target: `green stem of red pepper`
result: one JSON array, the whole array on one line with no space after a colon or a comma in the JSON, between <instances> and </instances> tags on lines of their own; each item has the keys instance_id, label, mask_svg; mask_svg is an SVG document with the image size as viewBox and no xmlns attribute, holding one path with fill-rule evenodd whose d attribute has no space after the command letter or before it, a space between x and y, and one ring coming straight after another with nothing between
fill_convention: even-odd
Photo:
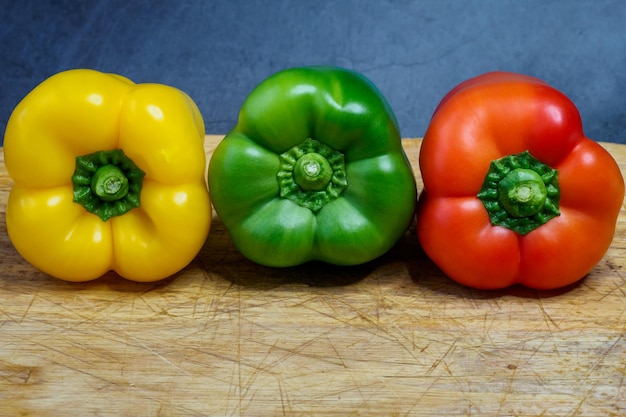
<instances>
[{"instance_id":1,"label":"green stem of red pepper","mask_svg":"<svg viewBox=\"0 0 626 417\"><path fill-rule=\"evenodd\" d=\"M347 186L344 158L343 154L316 140L308 138L302 143L292 148L279 156L280 162L280 168L277 174L280 190L280 196L294 202L315 212L319 211L324 205L338 197Z\"/></svg>"},{"instance_id":2,"label":"green stem of red pepper","mask_svg":"<svg viewBox=\"0 0 626 417\"><path fill-rule=\"evenodd\" d=\"M75 169L72 179L74 194L74 202L80 204L89 212L97 215L104 221L116 216L122 215L135 208L139 207L142 184L145 173L135 165L133 161L125 155L121 149L106 151L100 151L90 154L77 157Z\"/></svg>"},{"instance_id":3,"label":"green stem of red pepper","mask_svg":"<svg viewBox=\"0 0 626 417\"><path fill-rule=\"evenodd\" d=\"M490 217L492 224L508 228L522 235L526 234L539 227L560 214L559 209L560 192L558 182L558 171L539 161L527 151L519 154L506 156L491 163L482 187L477 196L483 203Z\"/></svg>"}]
</instances>

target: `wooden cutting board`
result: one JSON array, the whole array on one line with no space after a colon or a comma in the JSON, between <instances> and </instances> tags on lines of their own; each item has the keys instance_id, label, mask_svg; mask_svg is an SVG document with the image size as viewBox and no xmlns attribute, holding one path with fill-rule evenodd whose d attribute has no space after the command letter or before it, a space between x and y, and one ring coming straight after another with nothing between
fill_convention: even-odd
<instances>
[{"instance_id":1,"label":"wooden cutting board","mask_svg":"<svg viewBox=\"0 0 626 417\"><path fill-rule=\"evenodd\" d=\"M622 210L614 243L605 257L583 281L564 290L543 292L517 287L501 291L479 291L461 287L444 276L420 251L413 227L388 255L367 265L347 268L324 266L270 269L249 262L235 250L220 220L215 216L208 241L196 259L178 275L158 283L142 284L126 281L111 273L96 281L81 284L62 282L42 274L21 259L8 240L4 218L10 184L0 152L0 390L0 416L337 416L360 415L385 416L626 416L626 294L625 267L626 212ZM403 141L421 187L417 163L420 141L415 139ZM623 173L626 168L626 145L603 144L620 163ZM207 136L206 148L209 156L221 137Z\"/></svg>"}]
</instances>

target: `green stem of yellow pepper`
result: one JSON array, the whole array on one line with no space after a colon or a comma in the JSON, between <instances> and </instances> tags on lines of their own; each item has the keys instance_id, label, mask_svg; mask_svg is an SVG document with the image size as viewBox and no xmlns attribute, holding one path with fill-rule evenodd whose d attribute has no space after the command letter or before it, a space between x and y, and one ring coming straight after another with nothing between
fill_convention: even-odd
<instances>
[{"instance_id":1,"label":"green stem of yellow pepper","mask_svg":"<svg viewBox=\"0 0 626 417\"><path fill-rule=\"evenodd\" d=\"M112 217L122 215L140 205L140 196L144 172L136 166L132 160L125 155L121 149L106 151L100 151L90 154L77 157L75 170L72 178L75 202L82 205L89 212L95 214L105 221Z\"/></svg>"},{"instance_id":2,"label":"green stem of yellow pepper","mask_svg":"<svg viewBox=\"0 0 626 417\"><path fill-rule=\"evenodd\" d=\"M105 201L115 201L125 197L127 195L129 188L128 180L123 171L117 166L108 164L101 167L93 174L91 181L91 189L99 198Z\"/></svg>"}]
</instances>

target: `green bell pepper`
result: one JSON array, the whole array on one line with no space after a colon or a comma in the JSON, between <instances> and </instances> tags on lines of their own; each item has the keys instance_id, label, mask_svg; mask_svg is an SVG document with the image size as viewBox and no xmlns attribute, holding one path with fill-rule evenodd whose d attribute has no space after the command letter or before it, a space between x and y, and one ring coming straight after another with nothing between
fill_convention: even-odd
<instances>
[{"instance_id":1,"label":"green bell pepper","mask_svg":"<svg viewBox=\"0 0 626 417\"><path fill-rule=\"evenodd\" d=\"M208 178L211 197L215 209L238 250L250 260L266 266L285 267L316 260L338 265L356 265L375 259L388 251L404 233L413 219L416 201L416 185L411 166L403 151L397 120L390 106L376 87L362 75L349 70L331 67L300 67L281 71L264 80L249 95L241 108L237 125L217 146L210 161Z\"/></svg>"}]
</instances>

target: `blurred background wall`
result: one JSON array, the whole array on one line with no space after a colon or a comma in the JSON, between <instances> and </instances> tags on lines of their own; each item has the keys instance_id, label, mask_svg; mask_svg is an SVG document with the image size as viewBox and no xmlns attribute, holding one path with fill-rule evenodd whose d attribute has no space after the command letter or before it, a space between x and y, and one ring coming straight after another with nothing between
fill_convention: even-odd
<instances>
[{"instance_id":1,"label":"blurred background wall","mask_svg":"<svg viewBox=\"0 0 626 417\"><path fill-rule=\"evenodd\" d=\"M154 82L173 85L187 92L198 104L205 120L207 134L225 134L235 125L240 105L253 87L270 74L289 67L313 64L337 65L362 72L380 88L397 114L403 137L422 137L438 101L457 83L481 73L494 70L514 71L540 77L570 97L580 109L586 134L596 140L626 143L626 2L619 0L204 0L0 0L0 129L3 133L12 108L39 83L58 71L81 67L122 74L137 82Z\"/></svg>"}]
</instances>

